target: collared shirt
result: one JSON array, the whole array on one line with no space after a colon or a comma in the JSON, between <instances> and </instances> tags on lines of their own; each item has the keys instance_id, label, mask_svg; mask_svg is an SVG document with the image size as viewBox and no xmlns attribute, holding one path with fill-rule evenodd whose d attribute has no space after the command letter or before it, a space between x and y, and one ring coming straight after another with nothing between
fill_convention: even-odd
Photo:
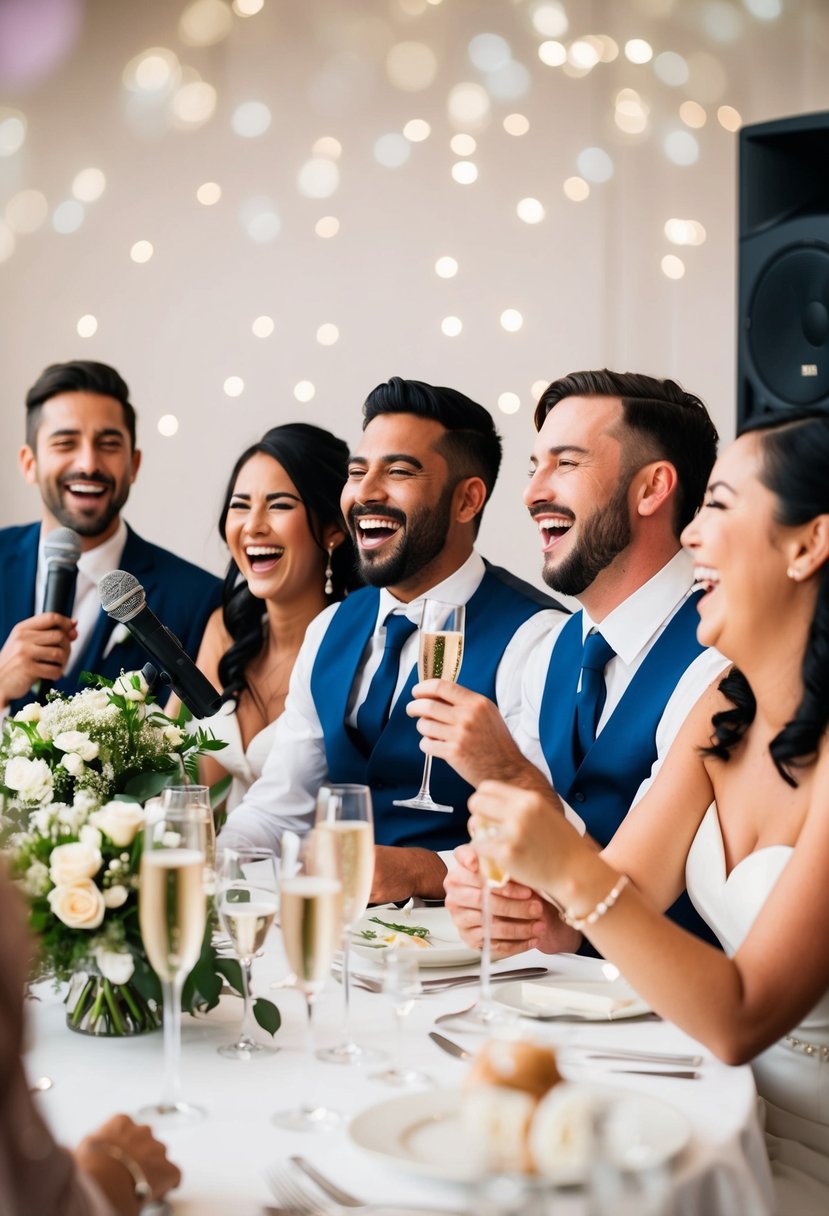
<instances>
[{"instance_id":1,"label":"collared shirt","mask_svg":"<svg viewBox=\"0 0 829 1216\"><path fill-rule=\"evenodd\" d=\"M82 653L94 630L101 607L97 591L97 585L100 578L118 568L127 538L127 527L122 518L115 533L101 544L81 553L78 562L78 572L73 613L73 617L77 622L77 638L72 642L67 669L71 668L77 657ZM35 587L35 613L41 612L47 576L47 566L44 549L46 536L41 526Z\"/></svg>"},{"instance_id":2,"label":"collared shirt","mask_svg":"<svg viewBox=\"0 0 829 1216\"><path fill-rule=\"evenodd\" d=\"M597 735L603 729L647 654L691 592L693 584L693 558L682 549L658 572L597 624L583 611L582 621L583 639L592 629L598 629L616 653L605 669L606 700L597 728ZM698 699L730 662L717 651L708 647L687 667L667 703L656 732L657 758L649 775L637 792L634 804L641 799L652 782L679 730ZM539 738L539 718L551 654L564 622L560 622L541 646L534 662L527 669L523 686L522 709L514 736L520 749L545 775L550 776Z\"/></svg>"},{"instance_id":3,"label":"collared shirt","mask_svg":"<svg viewBox=\"0 0 829 1216\"><path fill-rule=\"evenodd\" d=\"M277 723L273 745L261 775L232 814L220 836L223 846L274 845L283 830L306 831L312 821L316 794L326 778L327 768L322 728L311 693L310 680L317 652L338 605L331 605L309 625L292 674L285 709ZM386 589L381 589L375 629L363 655L352 692L347 717L352 726L380 660L385 641L385 620L391 610L403 611L415 624L419 621L421 601L428 597L454 603L468 603L486 572L482 558L474 552L458 570L409 604L402 604ZM516 726L521 709L521 682L528 657L564 615L556 610L540 609L517 630L505 650L496 674L496 702L508 725ZM417 658L418 641L416 632L406 641L401 654L396 700Z\"/></svg>"}]
</instances>

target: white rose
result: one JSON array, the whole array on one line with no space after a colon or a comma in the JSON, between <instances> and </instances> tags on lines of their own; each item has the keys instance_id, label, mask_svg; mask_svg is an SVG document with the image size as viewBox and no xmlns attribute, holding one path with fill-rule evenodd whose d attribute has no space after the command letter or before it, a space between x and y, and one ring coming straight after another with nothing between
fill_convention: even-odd
<instances>
[{"instance_id":1,"label":"white rose","mask_svg":"<svg viewBox=\"0 0 829 1216\"><path fill-rule=\"evenodd\" d=\"M58 846L52 850L50 857L50 876L55 886L64 886L93 878L102 865L102 858L99 850L79 841Z\"/></svg>"},{"instance_id":2,"label":"white rose","mask_svg":"<svg viewBox=\"0 0 829 1216\"><path fill-rule=\"evenodd\" d=\"M121 695L127 700L133 702L144 702L149 691L149 687L141 672L130 672L122 675L114 682L113 692ZM133 685L133 679L137 680L138 688Z\"/></svg>"},{"instance_id":3,"label":"white rose","mask_svg":"<svg viewBox=\"0 0 829 1216\"><path fill-rule=\"evenodd\" d=\"M51 738L51 724L42 718L37 721L37 734L45 741L49 741Z\"/></svg>"},{"instance_id":4,"label":"white rose","mask_svg":"<svg viewBox=\"0 0 829 1216\"><path fill-rule=\"evenodd\" d=\"M63 752L77 754L83 760L87 762L98 757L99 747L97 743L91 740L88 732L74 731L64 731L54 737L54 746Z\"/></svg>"},{"instance_id":5,"label":"white rose","mask_svg":"<svg viewBox=\"0 0 829 1216\"><path fill-rule=\"evenodd\" d=\"M35 811L30 815L30 829L43 836L49 835L53 816L52 805L51 805Z\"/></svg>"},{"instance_id":6,"label":"white rose","mask_svg":"<svg viewBox=\"0 0 829 1216\"><path fill-rule=\"evenodd\" d=\"M85 929L91 930L99 927L103 920L105 912L104 900L101 892L92 880L87 878L70 884L57 885L49 892L48 901L55 916L70 928Z\"/></svg>"},{"instance_id":7,"label":"white rose","mask_svg":"<svg viewBox=\"0 0 829 1216\"><path fill-rule=\"evenodd\" d=\"M102 834L97 828L87 823L81 827L78 833L80 841L95 850L100 851L102 843Z\"/></svg>"},{"instance_id":8,"label":"white rose","mask_svg":"<svg viewBox=\"0 0 829 1216\"><path fill-rule=\"evenodd\" d=\"M129 893L126 887L120 884L116 884L105 890L103 896L106 907L110 909L114 909L120 907L126 902Z\"/></svg>"},{"instance_id":9,"label":"white rose","mask_svg":"<svg viewBox=\"0 0 829 1216\"><path fill-rule=\"evenodd\" d=\"M23 757L14 757L5 765L4 782L7 787L18 792L24 802L44 804L51 799L53 784L52 774L46 761L39 759L30 759Z\"/></svg>"},{"instance_id":10,"label":"white rose","mask_svg":"<svg viewBox=\"0 0 829 1216\"><path fill-rule=\"evenodd\" d=\"M27 735L24 732L16 731L11 738L9 749L12 756L18 756L31 757L32 753L32 747Z\"/></svg>"},{"instance_id":11,"label":"white rose","mask_svg":"<svg viewBox=\"0 0 829 1216\"><path fill-rule=\"evenodd\" d=\"M76 778L82 775L86 771L86 767L81 757L75 753L66 753L61 757L60 765L66 769L72 776Z\"/></svg>"},{"instance_id":12,"label":"white rose","mask_svg":"<svg viewBox=\"0 0 829 1216\"><path fill-rule=\"evenodd\" d=\"M174 723L163 728L162 734L165 744L171 747L178 747L182 742L184 738L184 732Z\"/></svg>"},{"instance_id":13,"label":"white rose","mask_svg":"<svg viewBox=\"0 0 829 1216\"><path fill-rule=\"evenodd\" d=\"M15 714L13 720L24 722L36 722L40 720L42 709L41 703L36 702L31 702Z\"/></svg>"},{"instance_id":14,"label":"white rose","mask_svg":"<svg viewBox=\"0 0 829 1216\"><path fill-rule=\"evenodd\" d=\"M87 689L82 693L84 709L93 712L99 712L104 711L109 707L110 703L107 690L103 689Z\"/></svg>"},{"instance_id":15,"label":"white rose","mask_svg":"<svg viewBox=\"0 0 829 1216\"><path fill-rule=\"evenodd\" d=\"M90 815L90 823L105 833L117 847L129 846L144 823L144 812L139 803L121 801L111 801Z\"/></svg>"},{"instance_id":16,"label":"white rose","mask_svg":"<svg viewBox=\"0 0 829 1216\"><path fill-rule=\"evenodd\" d=\"M94 957L100 971L104 978L115 984L124 984L132 977L134 970L134 961L132 955L128 952L109 950L102 946L94 949Z\"/></svg>"}]
</instances>

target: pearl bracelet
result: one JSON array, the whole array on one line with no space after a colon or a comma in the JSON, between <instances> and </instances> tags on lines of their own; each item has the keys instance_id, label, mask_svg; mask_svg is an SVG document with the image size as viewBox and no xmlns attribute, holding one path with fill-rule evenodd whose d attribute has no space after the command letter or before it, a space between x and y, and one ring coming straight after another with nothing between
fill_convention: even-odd
<instances>
[{"instance_id":1,"label":"pearl bracelet","mask_svg":"<svg viewBox=\"0 0 829 1216\"><path fill-rule=\"evenodd\" d=\"M152 1188L142 1168L136 1160L118 1145L106 1140L95 1138L89 1142L91 1147L104 1153L122 1165L128 1172L132 1179L135 1198L142 1202L152 1198Z\"/></svg>"},{"instance_id":2,"label":"pearl bracelet","mask_svg":"<svg viewBox=\"0 0 829 1216\"><path fill-rule=\"evenodd\" d=\"M561 920L570 927L580 932L593 925L607 913L616 903L620 895L630 881L627 875L621 874L614 886L605 898L599 901L591 911L580 918L568 909L559 909L559 915Z\"/></svg>"}]
</instances>

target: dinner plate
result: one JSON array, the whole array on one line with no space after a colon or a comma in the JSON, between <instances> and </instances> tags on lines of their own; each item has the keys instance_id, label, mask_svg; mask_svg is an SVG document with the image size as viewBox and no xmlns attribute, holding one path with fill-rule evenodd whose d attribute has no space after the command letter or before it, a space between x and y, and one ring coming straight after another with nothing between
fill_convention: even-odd
<instances>
[{"instance_id":1,"label":"dinner plate","mask_svg":"<svg viewBox=\"0 0 829 1216\"><path fill-rule=\"evenodd\" d=\"M480 954L463 943L448 911L442 907L411 909L381 908L371 909L356 923L352 932L352 949L362 956L379 960L388 946L378 942L370 942L360 936L363 930L380 934L390 932L370 919L375 915L385 922L428 928L430 945L424 948L411 947L421 967L444 967L465 965L480 961Z\"/></svg>"},{"instance_id":2,"label":"dinner plate","mask_svg":"<svg viewBox=\"0 0 829 1216\"><path fill-rule=\"evenodd\" d=\"M353 1118L347 1131L353 1143L379 1160L421 1176L459 1183L476 1182L480 1175L474 1163L478 1155L461 1118L461 1090L447 1089L402 1095L374 1105ZM566 1082L552 1089L546 1100L563 1104L583 1100L596 1109L612 1111L614 1129L612 1150L616 1159L634 1169L638 1164L652 1166L670 1161L687 1145L692 1129L681 1111L653 1096L613 1087ZM587 1181L588 1163L582 1160L564 1160L545 1171L550 1180L558 1185L581 1185Z\"/></svg>"},{"instance_id":3,"label":"dinner plate","mask_svg":"<svg viewBox=\"0 0 829 1216\"><path fill-rule=\"evenodd\" d=\"M650 1007L623 979L601 980L551 978L538 981L517 981L500 985L493 991L494 999L508 1007L516 1010L523 1016L540 1019L551 1018L573 1019L591 1021L612 1021L638 1017L650 1013ZM545 1009L528 1004L524 996L524 986L554 989L555 1000ZM594 1004L608 1002L605 1008L590 1007L591 998Z\"/></svg>"}]
</instances>

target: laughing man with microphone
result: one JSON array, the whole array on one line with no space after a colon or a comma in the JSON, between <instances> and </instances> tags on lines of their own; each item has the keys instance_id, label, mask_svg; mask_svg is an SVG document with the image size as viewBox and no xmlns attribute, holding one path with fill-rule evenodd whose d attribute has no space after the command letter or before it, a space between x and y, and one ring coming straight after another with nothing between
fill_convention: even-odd
<instances>
[{"instance_id":1,"label":"laughing man with microphone","mask_svg":"<svg viewBox=\"0 0 829 1216\"><path fill-rule=\"evenodd\" d=\"M20 450L19 463L25 482L38 488L41 499L41 521L0 530L0 567L4 571L0 604L0 710L13 709L33 698L33 689L48 683L65 692L75 692L84 669L113 679L122 671L143 667L148 655L131 633L119 642L116 622L101 609L97 588L98 579L117 568L129 572L141 583L149 603L189 656L195 656L207 618L219 602L220 581L200 568L139 537L120 516L142 459L135 445L135 414L124 379L110 366L87 360L48 366L27 394L26 442ZM71 598L73 533L79 547L76 590ZM48 594L57 584L60 595Z\"/></svg>"}]
</instances>

